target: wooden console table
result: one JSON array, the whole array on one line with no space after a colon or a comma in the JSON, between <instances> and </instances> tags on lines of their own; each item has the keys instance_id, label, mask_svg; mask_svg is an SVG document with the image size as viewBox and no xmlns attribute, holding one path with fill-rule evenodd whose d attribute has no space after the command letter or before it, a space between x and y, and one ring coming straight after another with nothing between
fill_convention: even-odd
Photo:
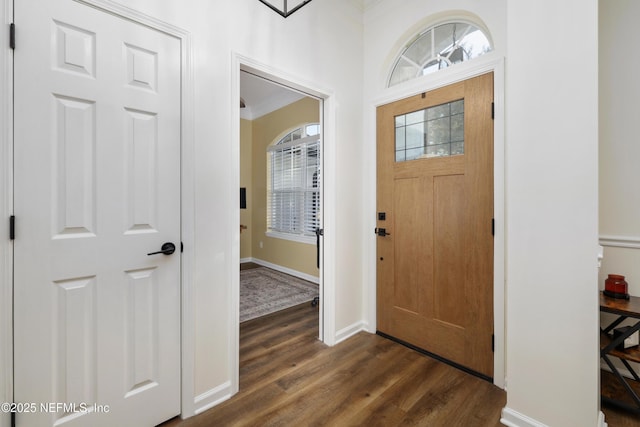
<instances>
[{"instance_id":1,"label":"wooden console table","mask_svg":"<svg viewBox=\"0 0 640 427\"><path fill-rule=\"evenodd\" d=\"M636 347L618 351L616 347L632 334L640 329L640 297L632 297L628 300L610 298L600 292L600 311L618 316L607 327L601 328L600 341L600 355L612 372L615 384L611 387L602 387L602 403L609 403L640 413L640 378L629 362L640 363L640 347ZM609 333L627 319L633 322L630 328L623 334L614 339ZM619 359L634 379L623 377L616 366L612 362L611 357Z\"/></svg>"}]
</instances>

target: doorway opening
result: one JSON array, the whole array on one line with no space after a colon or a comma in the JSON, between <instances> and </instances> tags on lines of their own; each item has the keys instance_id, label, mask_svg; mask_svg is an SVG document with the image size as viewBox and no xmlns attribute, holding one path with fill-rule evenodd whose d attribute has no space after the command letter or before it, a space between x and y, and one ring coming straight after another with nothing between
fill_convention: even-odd
<instances>
[{"instance_id":1,"label":"doorway opening","mask_svg":"<svg viewBox=\"0 0 640 427\"><path fill-rule=\"evenodd\" d=\"M322 99L249 71L240 70L239 128L240 152L240 203L239 207L240 241L239 321L243 322L300 304L320 305L322 290L321 238L323 221L322 186ZM318 324L318 337L322 340L321 328Z\"/></svg>"}]
</instances>

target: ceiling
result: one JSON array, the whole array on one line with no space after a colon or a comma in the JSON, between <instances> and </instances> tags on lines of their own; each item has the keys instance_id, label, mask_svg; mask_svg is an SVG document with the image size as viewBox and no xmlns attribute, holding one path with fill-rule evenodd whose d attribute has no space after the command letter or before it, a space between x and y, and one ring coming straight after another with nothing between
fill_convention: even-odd
<instances>
[{"instance_id":1,"label":"ceiling","mask_svg":"<svg viewBox=\"0 0 640 427\"><path fill-rule=\"evenodd\" d=\"M245 108L240 108L240 115L242 119L252 120L279 109L296 101L306 96L298 92L249 73L242 71L240 74L240 96L245 104Z\"/></svg>"},{"instance_id":2,"label":"ceiling","mask_svg":"<svg viewBox=\"0 0 640 427\"><path fill-rule=\"evenodd\" d=\"M253 120L290 104L305 97L305 95L276 83L254 75L244 71L240 72L240 96L245 104L245 108L240 108L240 117L249 120ZM381 0L348 0L354 5L364 12L372 8Z\"/></svg>"}]
</instances>

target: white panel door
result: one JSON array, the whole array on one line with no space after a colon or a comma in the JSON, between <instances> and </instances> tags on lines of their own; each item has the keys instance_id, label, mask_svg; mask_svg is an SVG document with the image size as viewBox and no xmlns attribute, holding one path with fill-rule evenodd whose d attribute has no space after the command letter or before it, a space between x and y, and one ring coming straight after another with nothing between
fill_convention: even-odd
<instances>
[{"instance_id":1,"label":"white panel door","mask_svg":"<svg viewBox=\"0 0 640 427\"><path fill-rule=\"evenodd\" d=\"M180 41L162 32L72 0L21 0L14 2L18 45L15 51L15 204L16 226L15 257L15 402L32 403L33 413L17 413L17 426L151 426L180 414ZM160 250L165 241L175 243L176 253L148 255Z\"/></svg>"}]
</instances>

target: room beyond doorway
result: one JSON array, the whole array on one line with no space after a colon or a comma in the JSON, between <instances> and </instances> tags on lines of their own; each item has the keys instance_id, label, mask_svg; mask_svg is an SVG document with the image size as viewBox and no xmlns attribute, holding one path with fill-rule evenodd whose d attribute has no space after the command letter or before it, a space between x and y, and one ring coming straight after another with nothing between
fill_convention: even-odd
<instances>
[{"instance_id":1,"label":"room beyond doorway","mask_svg":"<svg viewBox=\"0 0 640 427\"><path fill-rule=\"evenodd\" d=\"M252 262L317 284L321 282L320 243L315 230L322 228L322 100L255 74L240 70L240 121L239 125L240 155L240 183L242 203L239 210L240 228L239 262Z\"/></svg>"}]
</instances>

